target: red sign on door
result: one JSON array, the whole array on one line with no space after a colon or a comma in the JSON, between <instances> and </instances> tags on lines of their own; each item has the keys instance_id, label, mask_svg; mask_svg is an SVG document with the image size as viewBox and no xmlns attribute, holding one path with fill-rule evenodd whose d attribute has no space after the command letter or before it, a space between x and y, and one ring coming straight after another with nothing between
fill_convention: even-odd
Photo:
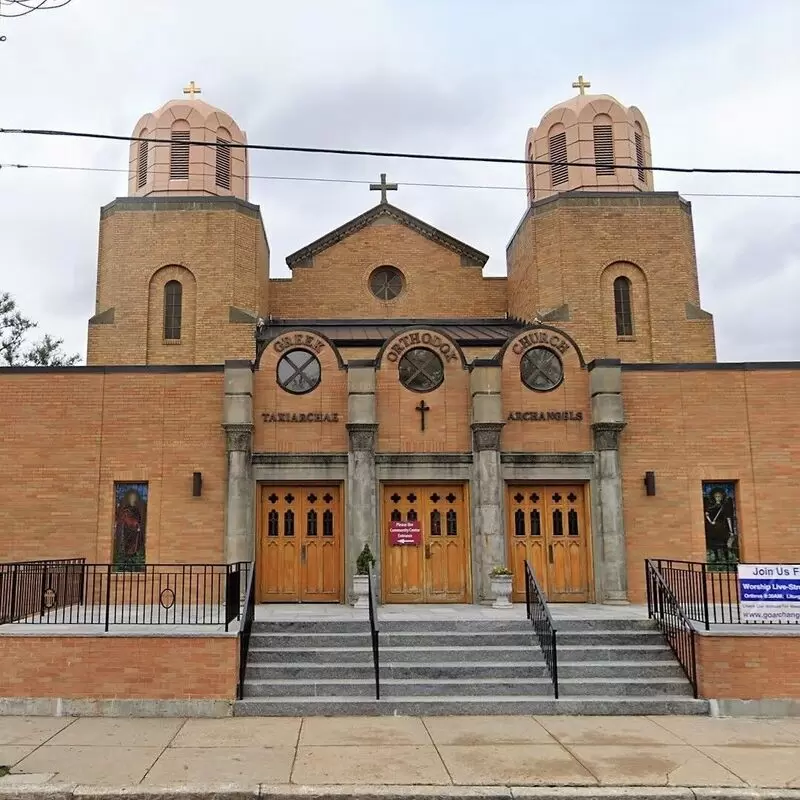
<instances>
[{"instance_id":1,"label":"red sign on door","mask_svg":"<svg viewBox=\"0 0 800 800\"><path fill-rule=\"evenodd\" d=\"M390 546L417 545L421 544L421 524L419 520L397 521L393 519L390 523Z\"/></svg>"}]
</instances>

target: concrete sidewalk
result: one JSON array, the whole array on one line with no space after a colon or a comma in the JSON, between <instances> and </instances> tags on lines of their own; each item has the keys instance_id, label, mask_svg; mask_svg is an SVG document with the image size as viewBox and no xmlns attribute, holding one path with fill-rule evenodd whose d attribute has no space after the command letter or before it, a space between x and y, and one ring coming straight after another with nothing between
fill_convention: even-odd
<instances>
[{"instance_id":1,"label":"concrete sidewalk","mask_svg":"<svg viewBox=\"0 0 800 800\"><path fill-rule=\"evenodd\" d=\"M600 797L614 794L599 787L685 787L699 791L651 791L648 797L766 797L748 787L800 788L800 719L767 720L690 717L491 717L408 717L167 719L0 717L0 765L10 766L10 774L0 778L0 796L37 797L48 788L50 797L86 796L93 793L73 786L126 788L125 796L141 795L147 787L198 787L198 796L208 796L216 786L233 796L268 794L273 797L354 796L543 797L547 796ZM598 787L588 791L539 792L519 787ZM800 792L782 791L769 797L800 797ZM698 787L728 787L725 791L701 792ZM67 792L53 795L57 783ZM620 791L612 796L640 796Z\"/></svg>"}]
</instances>

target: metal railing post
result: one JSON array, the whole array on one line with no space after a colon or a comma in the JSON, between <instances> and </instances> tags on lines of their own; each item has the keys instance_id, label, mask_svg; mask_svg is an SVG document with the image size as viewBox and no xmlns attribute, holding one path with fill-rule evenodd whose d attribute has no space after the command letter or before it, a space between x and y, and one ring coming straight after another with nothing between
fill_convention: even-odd
<instances>
[{"instance_id":1,"label":"metal railing post","mask_svg":"<svg viewBox=\"0 0 800 800\"><path fill-rule=\"evenodd\" d=\"M702 599L704 612L704 622L706 631L710 630L709 608L708 601L707 576L707 566L705 562L701 566L702 590Z\"/></svg>"},{"instance_id":2,"label":"metal railing post","mask_svg":"<svg viewBox=\"0 0 800 800\"><path fill-rule=\"evenodd\" d=\"M108 632L109 628L110 599L111 585L112 565L108 563L107 567L106 582L105 605L105 632Z\"/></svg>"},{"instance_id":3,"label":"metal railing post","mask_svg":"<svg viewBox=\"0 0 800 800\"><path fill-rule=\"evenodd\" d=\"M16 609L18 585L18 575L19 565L12 565L12 567L11 599L10 600L10 613L8 621L11 622L15 621L16 617Z\"/></svg>"}]
</instances>

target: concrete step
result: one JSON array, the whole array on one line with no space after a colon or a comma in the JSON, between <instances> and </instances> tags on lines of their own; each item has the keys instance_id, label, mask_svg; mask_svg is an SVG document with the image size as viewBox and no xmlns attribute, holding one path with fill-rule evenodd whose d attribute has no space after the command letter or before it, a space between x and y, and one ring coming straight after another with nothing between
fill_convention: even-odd
<instances>
[{"instance_id":1,"label":"concrete step","mask_svg":"<svg viewBox=\"0 0 800 800\"><path fill-rule=\"evenodd\" d=\"M411 696L469 696L480 695L550 696L554 692L550 678L480 678L466 680L450 679L420 680L414 679L381 679L381 690L385 698L395 698ZM692 696L691 688L685 680L675 678L618 680L612 679L580 679L559 680L560 691L565 696L646 697L669 695L674 696ZM245 697L261 696L268 697L290 696L295 697L347 696L368 697L374 694L374 679L320 679L309 681L304 679L250 680L245 684Z\"/></svg>"},{"instance_id":2,"label":"concrete step","mask_svg":"<svg viewBox=\"0 0 800 800\"><path fill-rule=\"evenodd\" d=\"M419 662L393 663L382 660L380 666L382 678L425 680L425 679L482 677L489 678L547 677L549 673L543 660L539 658L517 662ZM351 663L308 663L301 661L285 663L248 663L246 679L278 680L283 679L296 679L301 676L310 681L321 679L372 679L374 669L370 658L369 662ZM563 679L576 678L683 678L684 673L675 660L658 661L559 662L559 674Z\"/></svg>"},{"instance_id":3,"label":"concrete step","mask_svg":"<svg viewBox=\"0 0 800 800\"><path fill-rule=\"evenodd\" d=\"M606 697L590 697L553 699L508 695L482 696L463 695L450 697L418 696L384 699L345 697L305 697L249 698L235 702L234 716L300 716L407 715L412 716L471 715L674 715L707 715L709 711L708 701L684 697L663 696L650 698Z\"/></svg>"},{"instance_id":4,"label":"concrete step","mask_svg":"<svg viewBox=\"0 0 800 800\"><path fill-rule=\"evenodd\" d=\"M534 631L530 630L520 632L506 631L484 631L456 632L443 630L422 632L380 632L379 641L381 648L401 647L417 647L424 648L437 645L451 647L498 646L532 646L536 644ZM305 647L316 649L332 647L363 647L371 644L369 631L361 632L328 633L308 632L264 633L251 634L251 645L257 647L286 647L290 648ZM663 635L658 631L622 631L591 630L575 632L558 632L557 639L558 645L601 645L609 646L663 643Z\"/></svg>"},{"instance_id":5,"label":"concrete step","mask_svg":"<svg viewBox=\"0 0 800 800\"><path fill-rule=\"evenodd\" d=\"M382 662L447 662L468 660L472 662L522 662L541 659L541 650L532 644L524 647L480 646L466 648L436 647L419 648L411 647L380 647L380 658ZM251 642L249 653L249 663L280 663L284 662L372 664L372 647L332 647L317 649L278 647L261 647ZM601 645L579 647L575 646L558 646L558 657L566 662L591 661L641 661L662 660L671 661L675 658L667 645L663 644L606 647Z\"/></svg>"}]
</instances>

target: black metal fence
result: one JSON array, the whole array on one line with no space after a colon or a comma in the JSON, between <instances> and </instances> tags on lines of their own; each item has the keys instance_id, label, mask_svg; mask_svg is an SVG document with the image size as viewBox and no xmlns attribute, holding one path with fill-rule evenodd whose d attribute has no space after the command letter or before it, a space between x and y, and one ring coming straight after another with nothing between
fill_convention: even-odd
<instances>
[{"instance_id":1,"label":"black metal fence","mask_svg":"<svg viewBox=\"0 0 800 800\"><path fill-rule=\"evenodd\" d=\"M35 613L39 613L41 609L54 602L54 597L60 597L66 603L79 603L83 595L83 569L86 559L74 558L72 559L57 559L11 563L0 563L0 624L17 621Z\"/></svg>"},{"instance_id":2,"label":"black metal fence","mask_svg":"<svg viewBox=\"0 0 800 800\"><path fill-rule=\"evenodd\" d=\"M371 566L368 572L369 616L374 672L376 700L380 700L380 672L379 649L379 631L377 625L377 599L375 593L376 586Z\"/></svg>"},{"instance_id":3,"label":"black metal fence","mask_svg":"<svg viewBox=\"0 0 800 800\"><path fill-rule=\"evenodd\" d=\"M237 698L242 700L252 627L255 615L255 601L256 573L255 562L250 567L247 579L242 609L242 616L239 629L239 672L237 690Z\"/></svg>"},{"instance_id":4,"label":"black metal fence","mask_svg":"<svg viewBox=\"0 0 800 800\"><path fill-rule=\"evenodd\" d=\"M87 564L78 559L60 562L46 561L0 565L3 584L0 588L0 623L102 625L107 632L111 625L224 625L226 631L232 621L240 617L242 597L252 565L244 562L229 564L149 564L134 571L122 571L110 564Z\"/></svg>"},{"instance_id":5,"label":"black metal fence","mask_svg":"<svg viewBox=\"0 0 800 800\"><path fill-rule=\"evenodd\" d=\"M657 567L658 562L646 560L645 565L648 611L649 617L655 620L677 658L692 686L694 697L698 697L697 667L696 662L695 631L692 623L684 611L680 602Z\"/></svg>"},{"instance_id":6,"label":"black metal fence","mask_svg":"<svg viewBox=\"0 0 800 800\"><path fill-rule=\"evenodd\" d=\"M555 700L559 698L558 666L557 651L557 632L543 593L527 560L524 563L527 618L530 620L542 651L553 684Z\"/></svg>"},{"instance_id":7,"label":"black metal fence","mask_svg":"<svg viewBox=\"0 0 800 800\"><path fill-rule=\"evenodd\" d=\"M703 624L707 631L711 625L738 624L800 624L800 621L790 622L784 620L772 621L758 621L742 619L738 586L737 566L733 564L711 564L699 562L659 559L652 559L651 562L658 571L678 601L684 613L689 619Z\"/></svg>"}]
</instances>

